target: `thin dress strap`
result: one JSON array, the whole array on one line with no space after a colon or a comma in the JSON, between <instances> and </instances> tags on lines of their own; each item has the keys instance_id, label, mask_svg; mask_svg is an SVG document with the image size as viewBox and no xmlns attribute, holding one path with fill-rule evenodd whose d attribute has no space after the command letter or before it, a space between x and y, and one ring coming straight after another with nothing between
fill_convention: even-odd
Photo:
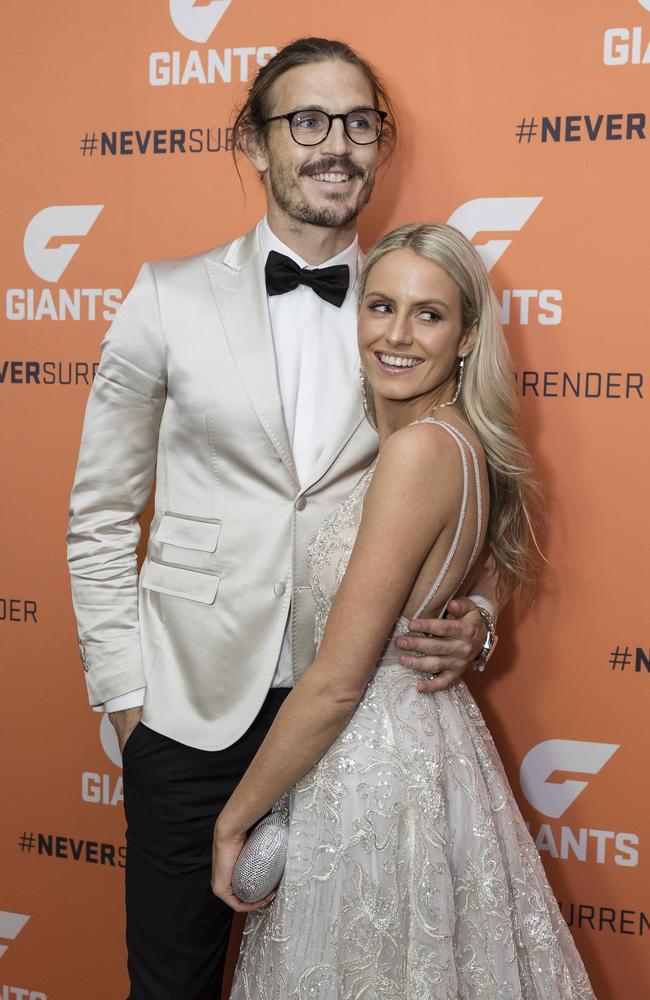
<instances>
[{"instance_id":1,"label":"thin dress strap","mask_svg":"<svg viewBox=\"0 0 650 1000\"><path fill-rule=\"evenodd\" d=\"M472 567L479 551L483 517L480 473L478 460L475 449L468 439L456 428L444 421L430 417L426 417L412 423L428 423L443 427L454 439L459 449L463 465L463 495L455 535L444 562L430 590L412 618L419 618L423 611L430 603L442 585L458 548L465 523L469 498L469 474L466 447L469 451L472 459L477 499L477 528L474 546L463 577L458 585L457 590L461 587ZM446 604L440 615L446 611Z\"/></svg>"}]
</instances>

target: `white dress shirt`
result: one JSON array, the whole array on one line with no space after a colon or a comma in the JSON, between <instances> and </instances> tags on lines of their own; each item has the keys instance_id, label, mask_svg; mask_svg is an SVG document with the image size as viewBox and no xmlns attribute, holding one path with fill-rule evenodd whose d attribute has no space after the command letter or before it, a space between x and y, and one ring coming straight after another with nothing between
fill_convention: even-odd
<instances>
[{"instance_id":1,"label":"white dress shirt","mask_svg":"<svg viewBox=\"0 0 650 1000\"><path fill-rule=\"evenodd\" d=\"M288 435L299 480L302 487L322 455L339 420L342 407L358 374L359 362L356 334L356 281L359 249L356 237L347 248L331 259L320 263L319 268L346 263L350 269L350 287L340 308L322 299L308 286L300 285L286 293L269 297L269 313L276 359L277 377ZM288 617L278 662L272 682L272 687L289 687L293 685L291 640ZM264 218L258 225L258 235L264 258L272 250L287 255L301 267L312 267L278 239ZM110 712L143 705L145 688L140 688L105 702L103 710Z\"/></svg>"},{"instance_id":2,"label":"white dress shirt","mask_svg":"<svg viewBox=\"0 0 650 1000\"><path fill-rule=\"evenodd\" d=\"M288 435L299 480L302 487L329 442L359 369L359 359L356 334L356 284L358 257L358 242L356 238L345 250L317 266L322 267L345 264L350 268L350 287L340 308L322 300L309 286L299 285L290 292L269 297L269 308L276 359L278 381ZM272 250L285 254L301 267L312 267L278 239L264 218L257 228L264 257ZM290 630L287 622L277 668L272 683L273 687L292 687L292 662Z\"/></svg>"}]
</instances>

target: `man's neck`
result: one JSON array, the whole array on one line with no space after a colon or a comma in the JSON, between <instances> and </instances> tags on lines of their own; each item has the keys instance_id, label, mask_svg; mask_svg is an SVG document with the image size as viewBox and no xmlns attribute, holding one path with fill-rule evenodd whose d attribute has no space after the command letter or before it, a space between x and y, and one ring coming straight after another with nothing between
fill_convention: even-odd
<instances>
[{"instance_id":1,"label":"man's neck","mask_svg":"<svg viewBox=\"0 0 650 1000\"><path fill-rule=\"evenodd\" d=\"M291 219L269 205L267 219L270 229L278 239L310 265L316 266L334 257L350 246L356 236L356 225L354 221L343 227L319 227Z\"/></svg>"}]
</instances>

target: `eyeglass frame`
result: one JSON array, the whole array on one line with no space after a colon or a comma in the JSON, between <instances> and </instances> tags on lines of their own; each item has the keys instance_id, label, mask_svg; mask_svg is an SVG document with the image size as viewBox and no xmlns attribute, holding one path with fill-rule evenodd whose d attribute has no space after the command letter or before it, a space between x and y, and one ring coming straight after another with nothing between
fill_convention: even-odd
<instances>
[{"instance_id":1,"label":"eyeglass frame","mask_svg":"<svg viewBox=\"0 0 650 1000\"><path fill-rule=\"evenodd\" d=\"M346 113L330 114L319 108L311 108L300 109L286 114L273 116L264 119L263 124L265 125L272 121L285 120L289 122L291 137L296 144L307 147L319 145L326 140L330 133L334 120L341 119L346 136L356 145L371 145L381 138L384 122L387 117L388 113L377 108L365 107L357 107ZM322 139L314 143L302 143L294 137L292 123L295 116L307 112L323 114L329 121L328 129ZM346 120L349 115L363 111L372 111L378 115L380 120L379 131L375 138L365 143L360 143L351 136L347 129Z\"/></svg>"}]
</instances>

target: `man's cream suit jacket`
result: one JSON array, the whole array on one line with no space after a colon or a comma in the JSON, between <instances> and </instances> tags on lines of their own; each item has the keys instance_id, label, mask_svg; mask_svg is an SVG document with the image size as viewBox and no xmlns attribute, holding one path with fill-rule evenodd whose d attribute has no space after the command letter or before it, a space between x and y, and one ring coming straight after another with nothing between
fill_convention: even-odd
<instances>
[{"instance_id":1,"label":"man's cream suit jacket","mask_svg":"<svg viewBox=\"0 0 650 1000\"><path fill-rule=\"evenodd\" d=\"M377 436L364 419L357 384L352 384L337 426L331 427L330 444L304 488L299 486L282 413L264 278L264 263L255 231L225 246L191 258L144 265L102 345L102 359L88 403L72 496L68 547L74 605L90 701L94 705L146 685L143 721L155 730L190 746L219 750L235 742L251 724L271 686L290 604L294 678L299 678L314 658L314 612L307 567L307 549L321 522L352 487L376 454ZM147 554L138 580L136 549L140 535L139 520L155 479L155 512L150 529Z\"/></svg>"}]
</instances>

